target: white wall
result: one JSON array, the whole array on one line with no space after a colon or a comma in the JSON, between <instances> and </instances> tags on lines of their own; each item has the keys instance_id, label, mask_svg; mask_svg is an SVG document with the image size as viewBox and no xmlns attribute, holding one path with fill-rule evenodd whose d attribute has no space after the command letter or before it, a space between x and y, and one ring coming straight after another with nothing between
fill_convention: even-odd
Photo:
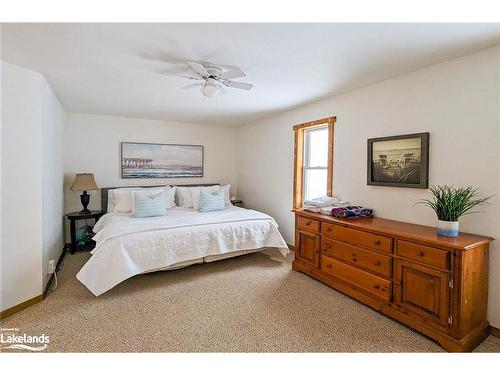
<instances>
[{"instance_id":1,"label":"white wall","mask_svg":"<svg viewBox=\"0 0 500 375\"><path fill-rule=\"evenodd\" d=\"M68 211L79 211L81 207L79 192L74 192L69 189L74 179L76 173L85 172L94 173L98 187L106 187L132 185L152 185L186 183L214 183L231 184L231 191L236 193L237 185L236 160L236 143L237 131L234 127L212 126L108 116L68 113L65 136L65 159L64 164L66 207ZM197 144L204 145L204 178L167 179L120 179L120 142L139 142L185 144ZM91 192L91 201L89 208L100 209L100 191Z\"/></svg>"},{"instance_id":2,"label":"white wall","mask_svg":"<svg viewBox=\"0 0 500 375\"><path fill-rule=\"evenodd\" d=\"M62 191L62 136L64 128L64 111L44 77L40 74L2 61L1 84L2 93L1 126L1 179L2 183L1 196L2 209L1 214L1 287L0 310L2 311L41 294L47 281L46 260L58 258L63 249L62 217L64 209L64 201Z\"/></svg>"},{"instance_id":3,"label":"white wall","mask_svg":"<svg viewBox=\"0 0 500 375\"><path fill-rule=\"evenodd\" d=\"M64 216L63 169L63 153L65 121L66 114L45 78L43 78L42 87L42 175L42 231L43 235L42 252L42 284L46 285L49 275L46 273L48 260L54 259L56 263L63 250L64 242L63 220Z\"/></svg>"},{"instance_id":4,"label":"white wall","mask_svg":"<svg viewBox=\"0 0 500 375\"><path fill-rule=\"evenodd\" d=\"M500 47L496 47L342 95L329 98L240 128L238 147L238 174L239 196L250 206L268 213L276 218L287 242L293 244L294 236L292 205L293 157L293 124L336 115L334 154L334 194L351 202L374 208L376 216L432 226L437 222L434 213L423 206L414 207L414 202L428 195L427 190L366 186L366 138L430 131L430 184L478 185L481 195L496 195L492 204L483 208L483 213L465 216L461 220L461 230L495 237L490 254L490 288L488 316L491 324L500 328L500 178Z\"/></svg>"},{"instance_id":5,"label":"white wall","mask_svg":"<svg viewBox=\"0 0 500 375\"><path fill-rule=\"evenodd\" d=\"M40 91L43 76L29 70L2 62L2 80L1 84L2 94L2 142L1 155L2 191L1 196L2 204L1 271L1 292L0 305L2 311L36 296L42 294L42 227L41 223L42 205L41 132L42 101Z\"/></svg>"}]
</instances>

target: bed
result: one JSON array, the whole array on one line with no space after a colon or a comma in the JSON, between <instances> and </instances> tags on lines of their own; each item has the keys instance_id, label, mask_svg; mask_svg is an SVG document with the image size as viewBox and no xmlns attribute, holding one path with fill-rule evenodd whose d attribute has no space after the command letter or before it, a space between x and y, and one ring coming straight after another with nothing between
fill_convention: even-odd
<instances>
[{"instance_id":1,"label":"bed","mask_svg":"<svg viewBox=\"0 0 500 375\"><path fill-rule=\"evenodd\" d=\"M85 285L95 296L99 296L125 280L138 274L182 268L199 263L215 261L258 251L268 248L277 248L284 256L289 252L288 247L278 229L278 225L272 217L260 212L233 206L229 206L222 211L202 212L188 208L175 207L167 210L166 216L146 218L133 218L130 213L107 213L101 217L94 227L96 246L91 253L91 257L77 274L77 279ZM107 212L109 190L116 188L102 188L101 193L101 201L103 212ZM183 186L208 186L216 184L182 185Z\"/></svg>"}]
</instances>

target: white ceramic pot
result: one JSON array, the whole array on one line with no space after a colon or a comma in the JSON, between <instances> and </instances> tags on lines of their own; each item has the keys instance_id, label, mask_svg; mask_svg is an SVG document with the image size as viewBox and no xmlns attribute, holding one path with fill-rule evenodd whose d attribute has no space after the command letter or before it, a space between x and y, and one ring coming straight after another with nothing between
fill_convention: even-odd
<instances>
[{"instance_id":1,"label":"white ceramic pot","mask_svg":"<svg viewBox=\"0 0 500 375\"><path fill-rule=\"evenodd\" d=\"M438 235L452 237L458 237L459 233L459 223L460 222L456 221L455 222L438 220L437 231Z\"/></svg>"}]
</instances>

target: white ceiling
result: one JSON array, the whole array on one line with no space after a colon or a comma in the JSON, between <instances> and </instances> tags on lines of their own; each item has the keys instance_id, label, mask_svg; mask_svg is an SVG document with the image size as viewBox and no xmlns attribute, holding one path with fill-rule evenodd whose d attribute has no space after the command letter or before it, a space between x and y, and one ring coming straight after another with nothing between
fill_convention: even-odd
<instances>
[{"instance_id":1,"label":"white ceiling","mask_svg":"<svg viewBox=\"0 0 500 375\"><path fill-rule=\"evenodd\" d=\"M500 24L158 24L3 24L1 36L3 60L43 73L67 111L178 121L205 124L241 125L302 104L371 84L492 46L500 43ZM198 89L180 90L190 82L172 75L186 71L184 61L208 62L242 69L248 76L237 80L253 83L255 87L250 91L227 88L225 94L215 99L203 97Z\"/></svg>"}]
</instances>

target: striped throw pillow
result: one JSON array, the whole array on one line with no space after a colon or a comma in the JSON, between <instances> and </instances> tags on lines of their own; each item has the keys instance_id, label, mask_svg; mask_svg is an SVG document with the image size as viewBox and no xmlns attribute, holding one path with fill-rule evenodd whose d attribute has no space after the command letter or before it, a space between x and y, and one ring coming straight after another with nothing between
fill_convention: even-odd
<instances>
[{"instance_id":1,"label":"striped throw pillow","mask_svg":"<svg viewBox=\"0 0 500 375\"><path fill-rule=\"evenodd\" d=\"M163 216L166 214L165 203L165 191L163 190L157 194L153 195L146 192L142 192L138 191L134 192L134 198L135 204L133 210L132 217L137 218L142 218L159 216Z\"/></svg>"},{"instance_id":2,"label":"striped throw pillow","mask_svg":"<svg viewBox=\"0 0 500 375\"><path fill-rule=\"evenodd\" d=\"M225 193L224 189L220 189L217 191L212 193L208 192L201 191L200 193L199 212L205 212L223 210L225 207Z\"/></svg>"}]
</instances>

